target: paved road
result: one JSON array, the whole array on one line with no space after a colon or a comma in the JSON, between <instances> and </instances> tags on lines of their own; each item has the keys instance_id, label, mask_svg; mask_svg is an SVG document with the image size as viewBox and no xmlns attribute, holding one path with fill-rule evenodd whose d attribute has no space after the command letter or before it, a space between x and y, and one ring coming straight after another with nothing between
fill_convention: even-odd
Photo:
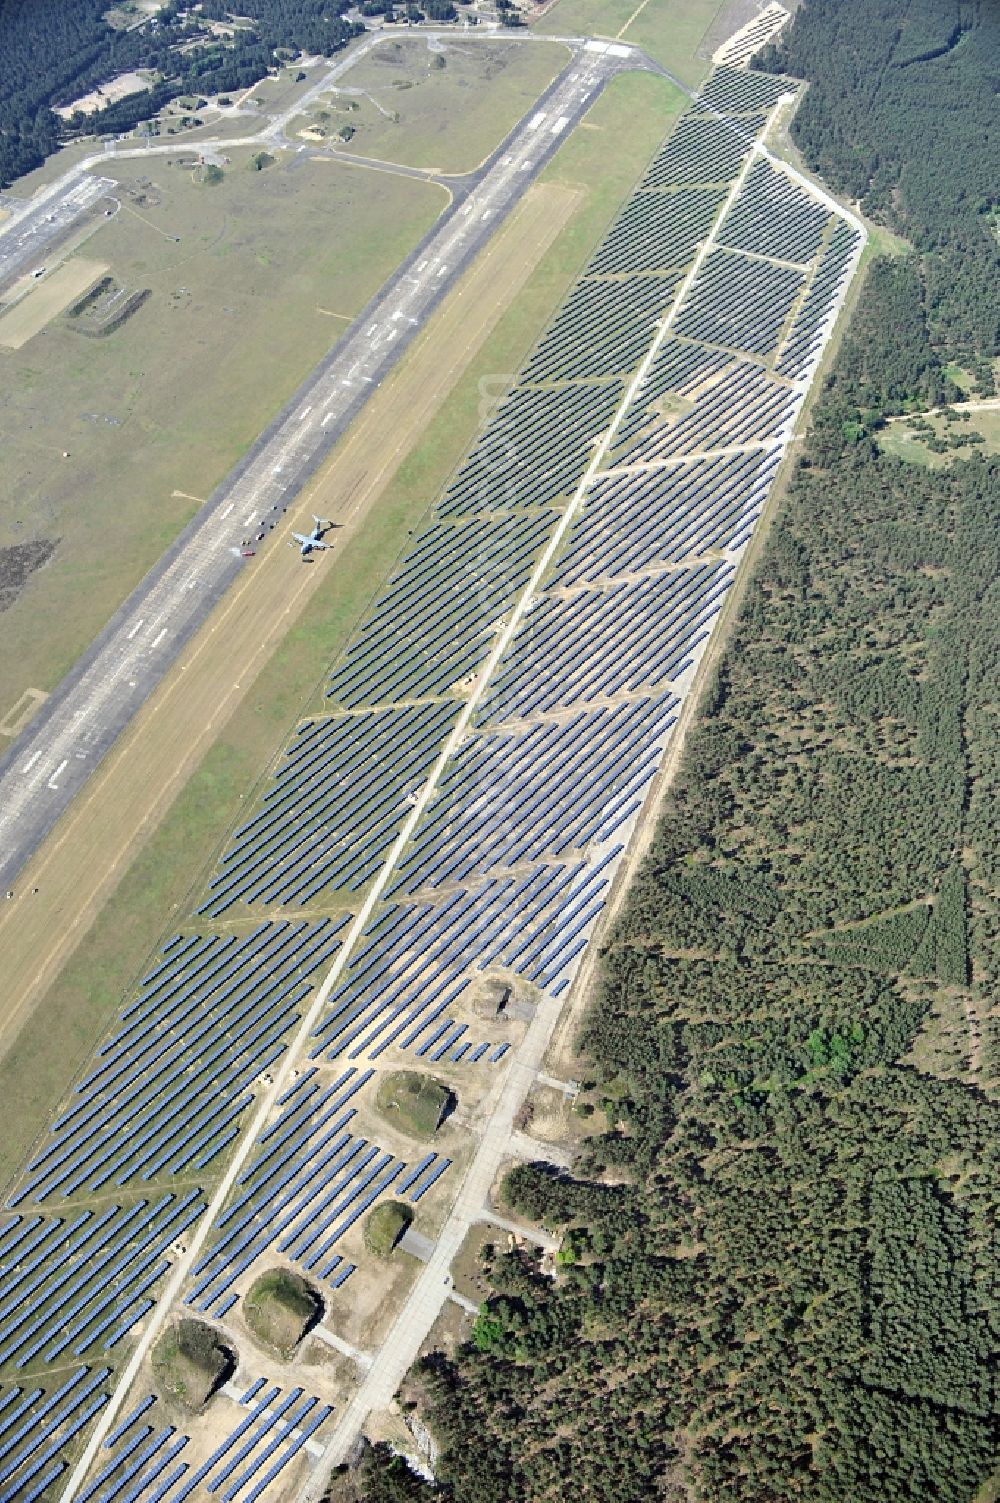
<instances>
[{"instance_id":1,"label":"paved road","mask_svg":"<svg viewBox=\"0 0 1000 1503\"><path fill-rule=\"evenodd\" d=\"M429 1260L422 1268L401 1311L374 1358L372 1364L349 1403L339 1415L322 1458L303 1487L298 1503L318 1503L333 1467L346 1461L370 1413L388 1407L453 1289L450 1270L471 1226L484 1219L483 1210L509 1145L515 1117L539 1071L561 1011L560 1002L545 995L517 1051L516 1058L501 1083L485 1129L463 1183Z\"/></svg>"},{"instance_id":2,"label":"paved road","mask_svg":"<svg viewBox=\"0 0 1000 1503\"><path fill-rule=\"evenodd\" d=\"M571 61L482 168L461 181L437 223L378 293L119 610L0 762L0 887L8 887L242 568L253 565L240 557L240 541L280 524L283 507L296 496L471 260L480 251L606 83L619 70L653 67L641 52L580 41L573 46ZM263 134L282 129L281 116ZM48 213L57 196L45 195ZM328 74L317 90L330 86ZM9 226L0 227L0 245Z\"/></svg>"}]
</instances>

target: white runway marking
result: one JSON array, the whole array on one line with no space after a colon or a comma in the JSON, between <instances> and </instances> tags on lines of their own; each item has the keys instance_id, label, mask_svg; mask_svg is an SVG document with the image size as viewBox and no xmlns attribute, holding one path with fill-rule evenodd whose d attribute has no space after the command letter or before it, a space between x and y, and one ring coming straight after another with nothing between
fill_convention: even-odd
<instances>
[{"instance_id":1,"label":"white runway marking","mask_svg":"<svg viewBox=\"0 0 1000 1503\"><path fill-rule=\"evenodd\" d=\"M49 780L47 786L51 789L56 790L58 786L57 780L68 764L68 758L62 761L56 769L52 776Z\"/></svg>"},{"instance_id":2,"label":"white runway marking","mask_svg":"<svg viewBox=\"0 0 1000 1503\"><path fill-rule=\"evenodd\" d=\"M219 515L221 520L226 518L231 513L234 508L235 502L231 501L223 510Z\"/></svg>"},{"instance_id":3,"label":"white runway marking","mask_svg":"<svg viewBox=\"0 0 1000 1503\"><path fill-rule=\"evenodd\" d=\"M168 628L163 627L151 644L151 650L156 648L166 635Z\"/></svg>"},{"instance_id":4,"label":"white runway marking","mask_svg":"<svg viewBox=\"0 0 1000 1503\"><path fill-rule=\"evenodd\" d=\"M23 764L21 772L27 774L42 755L41 750L38 750Z\"/></svg>"},{"instance_id":5,"label":"white runway marking","mask_svg":"<svg viewBox=\"0 0 1000 1503\"><path fill-rule=\"evenodd\" d=\"M133 627L127 634L127 639L132 641L143 625L145 618L140 618Z\"/></svg>"}]
</instances>

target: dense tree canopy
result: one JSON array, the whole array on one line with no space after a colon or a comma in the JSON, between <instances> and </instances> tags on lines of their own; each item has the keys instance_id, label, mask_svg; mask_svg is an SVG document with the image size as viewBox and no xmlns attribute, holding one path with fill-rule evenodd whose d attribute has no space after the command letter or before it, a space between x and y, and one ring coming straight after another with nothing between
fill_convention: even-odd
<instances>
[{"instance_id":1,"label":"dense tree canopy","mask_svg":"<svg viewBox=\"0 0 1000 1503\"><path fill-rule=\"evenodd\" d=\"M833 0L804 0L784 38L762 55L761 64L809 80L810 86L793 122L793 137L812 165L838 189L861 201L867 213L905 234L926 257L927 304L935 336L958 355L1000 354L1000 240L997 233L1000 198L1000 112L997 108L1000 8L991 0Z\"/></svg>"},{"instance_id":2,"label":"dense tree canopy","mask_svg":"<svg viewBox=\"0 0 1000 1503\"><path fill-rule=\"evenodd\" d=\"M177 0L171 0L151 23L124 30L114 29L105 18L108 0L0 0L0 186L8 186L18 177L38 166L70 132L80 127L118 133L154 115L173 98L186 93L216 93L248 87L267 73L281 48L287 56L302 50L330 55L356 34L357 28L341 19L350 0L239 0L238 15L251 18L254 25L237 27L231 36L215 36L205 27L208 21L227 18L233 9L217 0L204 0L200 15L181 18ZM159 81L82 121L66 125L52 112L125 71L141 68L151 70Z\"/></svg>"},{"instance_id":3,"label":"dense tree canopy","mask_svg":"<svg viewBox=\"0 0 1000 1503\"><path fill-rule=\"evenodd\" d=\"M495 1295L457 1358L436 1355L418 1370L425 1417L442 1443L437 1486L418 1482L380 1452L367 1458L364 1485L370 1503L421 1497L467 1503L532 1503L575 1495L603 1502L735 1503L970 1503L998 1462L996 1227L1000 1034L991 998L998 979L997 751L989 713L1000 697L1000 463L977 457L927 471L882 454L857 421L877 372L892 372L900 400L927 389L926 352L914 337L874 349L887 270L879 268L860 301L856 336L847 341L671 794L655 842L605 954L603 986L582 1039L610 1125L588 1143L572 1178L537 1164L511 1173L505 1193L518 1212L564 1230L566 1256L555 1284L518 1254L494 1257L487 1270Z\"/></svg>"},{"instance_id":4,"label":"dense tree canopy","mask_svg":"<svg viewBox=\"0 0 1000 1503\"><path fill-rule=\"evenodd\" d=\"M998 10L985 0L805 0L782 46L765 61L812 82L793 128L802 150L833 182L909 238L914 252L897 262L875 261L723 659L692 731L653 846L603 958L603 984L581 1038L608 1129L589 1139L571 1177L534 1164L510 1174L505 1192L518 1213L564 1230L563 1260L555 1283L519 1254L494 1257L484 1270L494 1292L467 1345L422 1363L414 1390L442 1448L434 1485L409 1476L381 1449L368 1453L359 1481L368 1503L416 1499L477 1503L554 1503L572 1494L600 1503L927 1503L974 1503L1000 1462L1000 1299L996 1278L1000 1057L1000 859L996 706L1000 699L1000 461L979 456L929 471L882 453L871 436L887 415L953 399L945 362L956 357L991 391L1000 311L996 214Z\"/></svg>"}]
</instances>

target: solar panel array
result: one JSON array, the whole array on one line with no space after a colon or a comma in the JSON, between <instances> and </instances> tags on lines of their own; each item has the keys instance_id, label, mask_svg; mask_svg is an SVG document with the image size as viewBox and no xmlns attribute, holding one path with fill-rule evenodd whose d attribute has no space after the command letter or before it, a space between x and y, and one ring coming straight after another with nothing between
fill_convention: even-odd
<instances>
[{"instance_id":1,"label":"solar panel array","mask_svg":"<svg viewBox=\"0 0 1000 1503\"><path fill-rule=\"evenodd\" d=\"M16 1411L11 1497L39 1497L66 1465L66 1446L106 1398L108 1371L151 1307L186 1229L205 1212L205 1192L343 943L353 916L406 827L407 841L322 1009L302 1063L260 1136L184 1287L188 1310L223 1321L259 1270L283 1260L331 1292L350 1279L358 1222L383 1193L417 1204L451 1167L439 1152L400 1156L367 1137L357 1114L376 1062L487 1067L504 1059L517 1035L501 1016L482 1026L484 984L509 981L528 1008L539 991L558 998L570 986L775 473L860 246L852 225L755 151L754 141L788 82L722 67L665 144L447 487L330 676L325 709L299 725L260 797L232 835L199 903L200 923L171 939L27 1167L0 1225L0 1272L11 1313L0 1327L0 1362L24 1377L0 1389L0 1422ZM208 1492L247 1503L269 1486L330 1412L314 1398L259 1382L238 1400L245 1412L217 1451L150 1418L151 1400L114 1431L86 1497L172 1503ZM476 680L517 610L517 626L485 685ZM477 703L445 765L440 756L472 691ZM83 1401L48 1374L50 1364L73 1364Z\"/></svg>"},{"instance_id":2,"label":"solar panel array","mask_svg":"<svg viewBox=\"0 0 1000 1503\"><path fill-rule=\"evenodd\" d=\"M314 719L301 724L257 813L236 831L220 872L209 883L211 895L198 911L216 918L240 899L247 904L306 903L324 888L355 892L373 877L407 814L412 791L422 783L458 710L452 702L395 706L369 715L359 722L349 715Z\"/></svg>"},{"instance_id":3,"label":"solar panel array","mask_svg":"<svg viewBox=\"0 0 1000 1503\"><path fill-rule=\"evenodd\" d=\"M806 266L818 250L829 220L829 211L784 174L765 160L759 160L750 170L743 190L721 225L718 241L724 246Z\"/></svg>"},{"instance_id":4,"label":"solar panel array","mask_svg":"<svg viewBox=\"0 0 1000 1503\"><path fill-rule=\"evenodd\" d=\"M44 1382L0 1383L0 1498L6 1503L30 1503L49 1495L67 1468L67 1449L111 1398L105 1386L111 1375L107 1367L77 1366Z\"/></svg>"},{"instance_id":5,"label":"solar panel array","mask_svg":"<svg viewBox=\"0 0 1000 1503\"><path fill-rule=\"evenodd\" d=\"M165 948L164 960L148 978L138 999L122 1014L119 1031L101 1047L96 1065L76 1087L72 1105L55 1123L10 1202L11 1206L88 1194L202 1170L234 1139L257 1082L279 1058L317 973L336 952L346 919L337 922L261 924L246 936L178 936Z\"/></svg>"},{"instance_id":6,"label":"solar panel array","mask_svg":"<svg viewBox=\"0 0 1000 1503\"><path fill-rule=\"evenodd\" d=\"M716 55L718 61L731 65L746 65L753 55L774 38L789 19L789 11L776 2L766 6L763 11L744 26L727 41Z\"/></svg>"},{"instance_id":7,"label":"solar panel array","mask_svg":"<svg viewBox=\"0 0 1000 1503\"><path fill-rule=\"evenodd\" d=\"M696 105L734 117L770 110L783 97L793 92L796 86L787 79L777 76L747 71L730 65L721 65L711 74L700 94Z\"/></svg>"},{"instance_id":8,"label":"solar panel array","mask_svg":"<svg viewBox=\"0 0 1000 1503\"><path fill-rule=\"evenodd\" d=\"M346 920L260 924L244 936L177 934L170 939L62 1113L46 1136L0 1215L0 1368L15 1379L0 1384L0 1500L49 1496L67 1467L67 1448L108 1400L107 1381L122 1346L152 1309L166 1274L207 1205L205 1193L194 1183L232 1142L257 1087L281 1054L315 980L337 949Z\"/></svg>"},{"instance_id":9,"label":"solar panel array","mask_svg":"<svg viewBox=\"0 0 1000 1503\"><path fill-rule=\"evenodd\" d=\"M153 1203L141 1198L127 1207L114 1203L79 1212L70 1217L13 1217L4 1223L0 1253L0 1279L7 1304L0 1328L0 1365L22 1370L93 1353L105 1353L122 1340L152 1305L147 1293L169 1266L168 1249L206 1207L197 1189L178 1196L168 1192Z\"/></svg>"},{"instance_id":10,"label":"solar panel array","mask_svg":"<svg viewBox=\"0 0 1000 1503\"><path fill-rule=\"evenodd\" d=\"M372 1075L349 1068L330 1084L323 1087L315 1068L302 1075L282 1099L282 1113L260 1137L258 1155L237 1182L237 1191L215 1228L220 1234L193 1268L194 1283L185 1300L199 1312L221 1318L237 1299L231 1286L273 1249L333 1290L342 1287L355 1267L333 1248L382 1194L407 1195L414 1204L449 1166L449 1161L432 1151L411 1166L352 1132L350 1125L357 1112L350 1102Z\"/></svg>"},{"instance_id":11,"label":"solar panel array","mask_svg":"<svg viewBox=\"0 0 1000 1503\"><path fill-rule=\"evenodd\" d=\"M243 1391L225 1395L236 1411L221 1441L205 1455L209 1443L182 1432L163 1419L155 1395L147 1395L106 1438L98 1470L77 1497L76 1503L198 1503L206 1497L219 1497L226 1503L254 1503L281 1476L282 1491L271 1496L288 1496L289 1469L304 1451L318 1456L322 1443L322 1427L334 1410L299 1386L285 1389L260 1376Z\"/></svg>"}]
</instances>

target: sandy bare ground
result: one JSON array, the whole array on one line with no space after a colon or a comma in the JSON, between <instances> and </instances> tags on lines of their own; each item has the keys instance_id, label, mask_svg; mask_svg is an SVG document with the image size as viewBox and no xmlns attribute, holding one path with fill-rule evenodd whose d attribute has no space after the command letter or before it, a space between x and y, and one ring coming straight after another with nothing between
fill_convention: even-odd
<instances>
[{"instance_id":1,"label":"sandy bare ground","mask_svg":"<svg viewBox=\"0 0 1000 1503\"><path fill-rule=\"evenodd\" d=\"M1000 408L1000 398L991 398L979 400L956 402L947 407L934 407L918 413L909 413L897 415L892 415L886 418L887 424L906 424L916 418L927 418L942 414L948 411L963 412L972 412L988 410L995 410Z\"/></svg>"},{"instance_id":2,"label":"sandy bare ground","mask_svg":"<svg viewBox=\"0 0 1000 1503\"><path fill-rule=\"evenodd\" d=\"M151 79L135 71L131 71L122 74L100 87L87 93L68 105L57 108L54 112L63 119L69 119L74 113L79 112L88 115L95 113L112 103L149 88Z\"/></svg>"},{"instance_id":3,"label":"sandy bare ground","mask_svg":"<svg viewBox=\"0 0 1000 1503\"><path fill-rule=\"evenodd\" d=\"M255 560L208 621L20 877L17 898L0 909L0 951L3 955L4 1005L0 1025L0 1057L5 1055L141 849L317 588L336 589L341 548L318 567L304 568L293 551L273 545ZM528 279L536 264L569 218L579 197L574 190L548 184L532 186L501 232L453 290L400 367L374 395L328 463L300 497L290 525L302 531L311 515L337 512L339 543L355 534L444 399Z\"/></svg>"}]
</instances>

